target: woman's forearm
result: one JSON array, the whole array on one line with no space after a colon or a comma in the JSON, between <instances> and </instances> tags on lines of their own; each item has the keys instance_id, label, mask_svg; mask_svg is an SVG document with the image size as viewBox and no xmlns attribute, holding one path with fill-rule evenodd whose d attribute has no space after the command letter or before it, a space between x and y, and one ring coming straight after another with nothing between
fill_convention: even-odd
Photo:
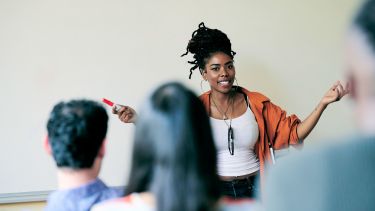
<instances>
[{"instance_id":1,"label":"woman's forearm","mask_svg":"<svg viewBox=\"0 0 375 211\"><path fill-rule=\"evenodd\" d=\"M327 105L322 104L324 103L319 103L318 105L307 118L302 121L297 127L297 133L300 140L302 140L306 138L310 133L313 129L319 120L324 110L326 109Z\"/></svg>"}]
</instances>

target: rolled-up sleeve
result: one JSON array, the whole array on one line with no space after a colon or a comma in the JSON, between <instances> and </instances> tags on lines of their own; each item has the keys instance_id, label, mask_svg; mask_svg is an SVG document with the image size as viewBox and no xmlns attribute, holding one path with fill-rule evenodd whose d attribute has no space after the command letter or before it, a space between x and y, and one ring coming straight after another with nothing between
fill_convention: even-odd
<instances>
[{"instance_id":1,"label":"rolled-up sleeve","mask_svg":"<svg viewBox=\"0 0 375 211\"><path fill-rule=\"evenodd\" d=\"M295 114L288 116L286 112L278 106L268 101L265 105L264 113L263 113L265 120L265 124L267 128L266 132L269 138L273 143L274 149L281 149L289 147L289 145L293 145L298 144L302 142L299 138L297 132L297 126L301 121Z\"/></svg>"}]
</instances>

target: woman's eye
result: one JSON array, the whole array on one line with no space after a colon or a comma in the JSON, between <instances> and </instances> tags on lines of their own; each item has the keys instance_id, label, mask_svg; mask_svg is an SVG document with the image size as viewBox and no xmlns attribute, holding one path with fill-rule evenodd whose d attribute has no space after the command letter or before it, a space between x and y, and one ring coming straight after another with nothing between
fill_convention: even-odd
<instances>
[{"instance_id":1,"label":"woman's eye","mask_svg":"<svg viewBox=\"0 0 375 211\"><path fill-rule=\"evenodd\" d=\"M234 67L233 63L232 65L231 63L229 66L228 64L228 69L233 69Z\"/></svg>"}]
</instances>

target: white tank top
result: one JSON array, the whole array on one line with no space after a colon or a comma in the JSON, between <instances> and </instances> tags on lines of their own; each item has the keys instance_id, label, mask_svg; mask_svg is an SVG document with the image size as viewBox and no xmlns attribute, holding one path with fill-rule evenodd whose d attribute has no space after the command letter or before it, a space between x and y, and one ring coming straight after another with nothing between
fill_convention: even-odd
<instances>
[{"instance_id":1,"label":"white tank top","mask_svg":"<svg viewBox=\"0 0 375 211\"><path fill-rule=\"evenodd\" d=\"M258 139L259 129L253 113L249 107L248 107L245 113L239 117L232 119L231 125L233 130L234 138L234 155L231 155L228 149L228 126L231 120L225 120L227 124L222 120L217 119L210 117L214 140L217 150L217 159L218 175L223 176L240 176L250 174L259 170L259 159L254 151L254 147Z\"/></svg>"}]
</instances>

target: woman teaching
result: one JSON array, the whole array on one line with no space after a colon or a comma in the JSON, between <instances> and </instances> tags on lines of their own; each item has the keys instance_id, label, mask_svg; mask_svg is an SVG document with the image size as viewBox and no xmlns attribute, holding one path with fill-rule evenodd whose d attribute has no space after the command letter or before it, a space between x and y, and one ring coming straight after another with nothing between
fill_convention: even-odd
<instances>
[{"instance_id":1,"label":"woman teaching","mask_svg":"<svg viewBox=\"0 0 375 211\"><path fill-rule=\"evenodd\" d=\"M302 143L315 126L323 112L330 103L338 101L349 92L348 85L344 88L340 82L336 82L326 93L312 112L307 118L301 122L296 115L287 116L285 111L271 102L269 98L257 92L250 91L236 84L236 70L234 64L234 57L236 53L232 50L230 41L226 34L219 30L206 27L204 23L200 23L198 29L194 31L183 56L192 53L194 60L188 62L193 65L190 69L189 79L195 69L199 69L201 76L210 86L210 90L204 93L200 97L209 116L217 152L217 168L223 194L234 198L253 197L255 186L254 181L259 174L262 179L265 166L273 160L273 150L282 149L297 144ZM135 122L136 113L132 108L125 106L119 111L114 111L124 123Z\"/></svg>"}]
</instances>

